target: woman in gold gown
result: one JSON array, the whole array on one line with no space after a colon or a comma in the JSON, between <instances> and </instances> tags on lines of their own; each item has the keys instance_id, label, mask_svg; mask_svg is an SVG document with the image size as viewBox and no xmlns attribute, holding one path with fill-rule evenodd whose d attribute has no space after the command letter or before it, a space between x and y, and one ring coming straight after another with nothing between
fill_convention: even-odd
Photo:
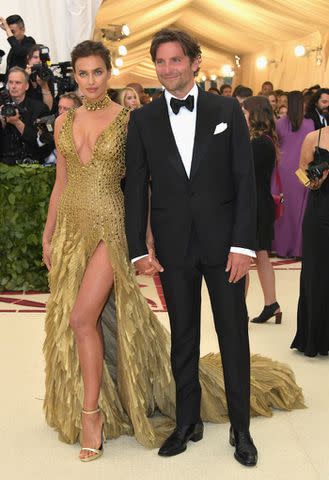
<instances>
[{"instance_id":1,"label":"woman in gold gown","mask_svg":"<svg viewBox=\"0 0 329 480\"><path fill-rule=\"evenodd\" d=\"M56 180L50 201L48 216L43 237L43 259L49 271L50 296L47 307L44 350L46 365L46 390L44 406L47 423L59 432L60 439L68 443L75 443L82 432L80 460L87 461L97 458L102 454L102 430L105 438L115 438L123 434L134 435L139 442L148 447L159 446L174 427L175 407L175 392L170 365L170 336L150 310L140 291L128 255L124 227L123 195L119 184L125 173L124 156L129 111L112 102L106 94L111 67L109 52L100 42L85 41L76 46L72 53L72 62L76 80L85 99L83 106L60 116L56 121L55 134L58 155ZM304 407L302 394L289 367L259 356L252 356L251 413L271 416L271 407L288 409ZM204 421L223 422L228 420L222 368L219 354L210 354L200 360L200 380L203 392L201 414ZM115 315L113 305L113 295L108 299L112 289L115 294Z\"/></svg>"}]
</instances>

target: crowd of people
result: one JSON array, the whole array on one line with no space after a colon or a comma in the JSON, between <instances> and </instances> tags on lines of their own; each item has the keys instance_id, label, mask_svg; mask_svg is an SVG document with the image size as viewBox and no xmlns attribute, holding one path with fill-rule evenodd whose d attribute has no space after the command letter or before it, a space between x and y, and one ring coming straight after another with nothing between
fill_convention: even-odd
<instances>
[{"instance_id":1,"label":"crowd of people","mask_svg":"<svg viewBox=\"0 0 329 480\"><path fill-rule=\"evenodd\" d=\"M153 102L140 84L131 84L119 92L107 89L111 70L110 52L99 42L85 41L73 48L71 60L79 95L72 92L56 97L51 78L31 77L43 49L25 34L21 17L0 19L12 48L8 56L7 81L10 99L14 100L14 112L1 116L1 162L16 164L19 141L25 157L42 161L54 153L56 142L57 172L43 237L43 260L49 271L50 295L47 310L45 352L46 366L45 410L47 422L58 431L65 442L74 443L82 431L80 460L91 461L103 454L103 438L133 433L144 446L160 446L159 455L168 457L184 452L190 440L197 442L203 438L203 419L219 419L219 405L226 405L230 423L230 444L235 447L235 459L244 465L255 466L259 455L249 432L250 404L250 361L246 299L250 261L254 257L264 295L264 309L252 322L262 324L274 316L278 325L283 315L276 297L275 277L268 253L274 248L283 256L302 257L301 287L298 310L298 330L291 346L310 356L329 353L328 309L325 294L329 269L325 248L328 242L329 90L314 86L304 92L274 91L271 82L265 82L257 96L248 86L239 85L233 90L227 83L206 93L194 83L200 67L201 51L199 44L185 31L164 29L154 35L150 51L162 87ZM168 334L148 307L135 279L135 270L145 275L160 274L169 315L171 330L171 355ZM221 352L222 370L218 356L199 358L201 289L202 277L207 283ZM115 377L103 361L105 347L100 317L114 284L118 349ZM276 371L268 359L264 392L261 379L256 378L260 409L272 407L275 395L282 400L275 379L269 396L267 392ZM45 145L36 128L36 121L51 112L58 110L53 143ZM280 177L279 190L285 200L283 216L275 220L274 193ZM289 378L289 408L301 403L300 390ZM173 431L169 436L168 423L151 421L156 410L177 421ZM298 167L309 197L294 175ZM303 238L300 229L305 208ZM287 373L287 367L282 366L282 379ZM14 137L16 150L10 150Z\"/></svg>"},{"instance_id":2,"label":"crowd of people","mask_svg":"<svg viewBox=\"0 0 329 480\"><path fill-rule=\"evenodd\" d=\"M53 136L48 134L53 130L55 118L71 108L76 108L82 105L83 96L76 83L72 71L59 80L51 67L49 49L41 43L36 43L35 39L25 34L25 26L24 21L20 15L11 15L5 19L0 17L0 26L6 33L10 48L6 61L6 73L1 76L0 97L0 162L9 165L36 163L47 165L55 164L57 156ZM131 84L121 91L109 89L109 94L119 103L130 109L138 108L142 105L151 101L150 95L138 84ZM0 51L0 58L4 58L4 52Z\"/></svg>"}]
</instances>

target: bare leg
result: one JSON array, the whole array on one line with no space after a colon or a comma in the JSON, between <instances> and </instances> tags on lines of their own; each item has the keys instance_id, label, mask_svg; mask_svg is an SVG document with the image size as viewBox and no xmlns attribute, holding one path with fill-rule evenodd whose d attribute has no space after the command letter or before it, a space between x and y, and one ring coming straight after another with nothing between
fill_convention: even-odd
<instances>
[{"instance_id":1,"label":"bare leg","mask_svg":"<svg viewBox=\"0 0 329 480\"><path fill-rule=\"evenodd\" d=\"M102 333L99 318L109 294L113 284L113 272L105 242L100 242L95 251L86 269L70 318L70 324L75 336L84 386L84 397L83 408L87 410L93 410L97 409L103 370L103 359L104 353ZM102 419L100 413L89 415L82 415L82 447L100 448L101 440ZM94 454L84 451L80 453L80 459Z\"/></svg>"},{"instance_id":2,"label":"bare leg","mask_svg":"<svg viewBox=\"0 0 329 480\"><path fill-rule=\"evenodd\" d=\"M257 267L257 271L263 292L265 305L270 305L276 302L275 279L274 271L267 252L266 250L263 250L256 252L257 257L255 259ZM280 311L279 308L275 313Z\"/></svg>"}]
</instances>

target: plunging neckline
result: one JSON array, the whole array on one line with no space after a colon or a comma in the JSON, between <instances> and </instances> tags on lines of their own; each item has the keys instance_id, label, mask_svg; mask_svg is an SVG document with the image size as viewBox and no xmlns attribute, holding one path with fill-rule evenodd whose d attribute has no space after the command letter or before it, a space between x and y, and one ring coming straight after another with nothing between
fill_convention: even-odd
<instances>
[{"instance_id":1,"label":"plunging neckline","mask_svg":"<svg viewBox=\"0 0 329 480\"><path fill-rule=\"evenodd\" d=\"M78 162L81 167L89 167L93 162L94 158L94 154L98 145L98 144L101 139L107 132L117 120L125 109L126 108L122 108L120 111L110 123L106 125L106 126L97 137L93 147L91 151L90 157L87 163L82 162L75 143L73 133L73 126L75 114L76 109L72 110L71 123L71 140L73 148L74 153Z\"/></svg>"}]
</instances>

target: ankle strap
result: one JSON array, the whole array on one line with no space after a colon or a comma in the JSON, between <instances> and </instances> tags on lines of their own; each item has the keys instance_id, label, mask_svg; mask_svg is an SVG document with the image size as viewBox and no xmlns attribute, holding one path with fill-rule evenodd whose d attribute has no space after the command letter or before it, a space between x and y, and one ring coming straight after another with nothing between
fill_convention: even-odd
<instances>
[{"instance_id":1,"label":"ankle strap","mask_svg":"<svg viewBox=\"0 0 329 480\"><path fill-rule=\"evenodd\" d=\"M92 414L98 413L100 412L100 408L98 407L97 409L93 410L87 410L83 408L82 411L83 414L91 415Z\"/></svg>"}]
</instances>

